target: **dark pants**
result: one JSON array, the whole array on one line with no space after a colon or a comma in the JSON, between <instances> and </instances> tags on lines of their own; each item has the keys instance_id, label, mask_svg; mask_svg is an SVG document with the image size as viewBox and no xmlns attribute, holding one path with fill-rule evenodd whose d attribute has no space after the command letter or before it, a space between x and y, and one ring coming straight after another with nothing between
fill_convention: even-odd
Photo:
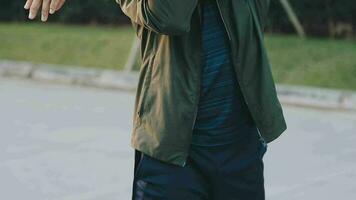
<instances>
[{"instance_id":1,"label":"dark pants","mask_svg":"<svg viewBox=\"0 0 356 200\"><path fill-rule=\"evenodd\" d=\"M262 158L267 149L267 144L261 139L259 135L251 134L251 138L245 138L241 141L217 146L209 146L209 147L193 145L191 146L187 164L183 167L166 163L135 150L135 164L132 199L135 200L264 200L265 198L263 169L264 171L264 166Z\"/></svg>"}]
</instances>

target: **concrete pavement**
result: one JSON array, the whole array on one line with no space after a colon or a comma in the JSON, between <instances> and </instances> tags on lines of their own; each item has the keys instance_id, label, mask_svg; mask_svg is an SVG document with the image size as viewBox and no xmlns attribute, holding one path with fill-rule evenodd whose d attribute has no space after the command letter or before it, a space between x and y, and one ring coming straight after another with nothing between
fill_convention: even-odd
<instances>
[{"instance_id":1,"label":"concrete pavement","mask_svg":"<svg viewBox=\"0 0 356 200\"><path fill-rule=\"evenodd\" d=\"M129 146L134 93L114 90L102 90L74 85L42 84L34 81L0 78L0 186L0 199L17 200L130 200L133 169L133 149ZM268 144L268 150L264 157L266 192L267 200L332 200L336 199L349 200L356 199L356 112L309 109L283 105L288 127L287 131L276 140Z\"/></svg>"}]
</instances>

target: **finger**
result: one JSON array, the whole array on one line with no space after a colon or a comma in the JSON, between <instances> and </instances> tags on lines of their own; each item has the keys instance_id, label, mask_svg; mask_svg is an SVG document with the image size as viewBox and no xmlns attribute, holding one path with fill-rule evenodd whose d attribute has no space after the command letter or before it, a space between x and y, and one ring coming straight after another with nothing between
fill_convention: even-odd
<instances>
[{"instance_id":1,"label":"finger","mask_svg":"<svg viewBox=\"0 0 356 200\"><path fill-rule=\"evenodd\" d=\"M24 6L24 7L26 10L29 9L33 1L34 0L27 0Z\"/></svg>"},{"instance_id":2,"label":"finger","mask_svg":"<svg viewBox=\"0 0 356 200\"><path fill-rule=\"evenodd\" d=\"M50 14L56 13L55 12L59 1L57 0L52 0L50 4Z\"/></svg>"},{"instance_id":3,"label":"finger","mask_svg":"<svg viewBox=\"0 0 356 200\"><path fill-rule=\"evenodd\" d=\"M50 0L43 0L42 7L42 11L41 20L43 21L47 21L50 8Z\"/></svg>"},{"instance_id":4,"label":"finger","mask_svg":"<svg viewBox=\"0 0 356 200\"><path fill-rule=\"evenodd\" d=\"M33 0L32 5L31 3L29 17L30 19L34 19L36 16L41 5L42 1L43 0Z\"/></svg>"},{"instance_id":5,"label":"finger","mask_svg":"<svg viewBox=\"0 0 356 200\"><path fill-rule=\"evenodd\" d=\"M59 2L57 6L56 11L60 9L61 9L62 5L63 6L65 2L65 0L59 0Z\"/></svg>"}]
</instances>

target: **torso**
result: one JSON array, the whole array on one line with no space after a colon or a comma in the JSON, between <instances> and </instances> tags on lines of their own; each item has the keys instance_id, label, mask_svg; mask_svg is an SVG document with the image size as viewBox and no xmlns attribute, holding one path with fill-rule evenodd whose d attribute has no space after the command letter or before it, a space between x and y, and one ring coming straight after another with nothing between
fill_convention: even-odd
<instances>
[{"instance_id":1,"label":"torso","mask_svg":"<svg viewBox=\"0 0 356 200\"><path fill-rule=\"evenodd\" d=\"M192 144L203 145L215 145L232 142L242 137L247 134L251 134L251 131L256 131L256 127L254 124L241 92L231 60L230 55L230 45L227 34L215 1L205 1L202 6L202 14L203 18L202 25L203 65L202 70L202 78L197 118L194 127Z\"/></svg>"}]
</instances>

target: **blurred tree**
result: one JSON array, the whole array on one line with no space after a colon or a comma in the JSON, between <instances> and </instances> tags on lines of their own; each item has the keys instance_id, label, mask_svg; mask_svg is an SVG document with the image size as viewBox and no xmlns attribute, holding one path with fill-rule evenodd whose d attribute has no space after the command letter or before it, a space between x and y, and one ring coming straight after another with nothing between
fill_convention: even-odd
<instances>
[{"instance_id":1,"label":"blurred tree","mask_svg":"<svg viewBox=\"0 0 356 200\"><path fill-rule=\"evenodd\" d=\"M54 15L49 18L49 21L58 22L72 23L76 23L97 24L95 23L108 24L127 23L128 19L124 16L115 0L73 0L66 3L64 7L60 10L60 14ZM1 0L0 15L0 21L21 21L26 20L27 16L27 11L23 9L24 4L26 0Z\"/></svg>"},{"instance_id":2,"label":"blurred tree","mask_svg":"<svg viewBox=\"0 0 356 200\"><path fill-rule=\"evenodd\" d=\"M8 21L23 20L26 14L25 10L23 8L25 1L23 0L1 0L0 7L0 21Z\"/></svg>"},{"instance_id":3,"label":"blurred tree","mask_svg":"<svg viewBox=\"0 0 356 200\"><path fill-rule=\"evenodd\" d=\"M356 0L289 0L308 35L323 36L346 36L354 34L356 30ZM129 23L129 20L124 16L115 0L73 0L67 2L60 14L52 16L48 20L54 22L97 24L95 23L106 24L110 24ZM267 30L277 32L294 33L295 31L279 1L280 0L271 0L271 4L268 21ZM23 8L24 0L1 0L0 13L0 21L22 21L26 19L27 13Z\"/></svg>"},{"instance_id":4,"label":"blurred tree","mask_svg":"<svg viewBox=\"0 0 356 200\"><path fill-rule=\"evenodd\" d=\"M280 0L280 2L282 5L291 23L292 23L296 30L300 38L305 38L305 31L303 27L300 22L300 21L293 8L289 2L289 0Z\"/></svg>"},{"instance_id":5,"label":"blurred tree","mask_svg":"<svg viewBox=\"0 0 356 200\"><path fill-rule=\"evenodd\" d=\"M300 19L303 26L306 30L309 35L322 36L326 36L336 34L332 32L353 32L355 35L356 23L356 1L352 0L312 0L314 1L306 0L289 0ZM290 33L294 31L293 27L285 16L283 9L279 2L280 1L272 1L271 2L270 16L268 22L269 31L286 32Z\"/></svg>"}]
</instances>

